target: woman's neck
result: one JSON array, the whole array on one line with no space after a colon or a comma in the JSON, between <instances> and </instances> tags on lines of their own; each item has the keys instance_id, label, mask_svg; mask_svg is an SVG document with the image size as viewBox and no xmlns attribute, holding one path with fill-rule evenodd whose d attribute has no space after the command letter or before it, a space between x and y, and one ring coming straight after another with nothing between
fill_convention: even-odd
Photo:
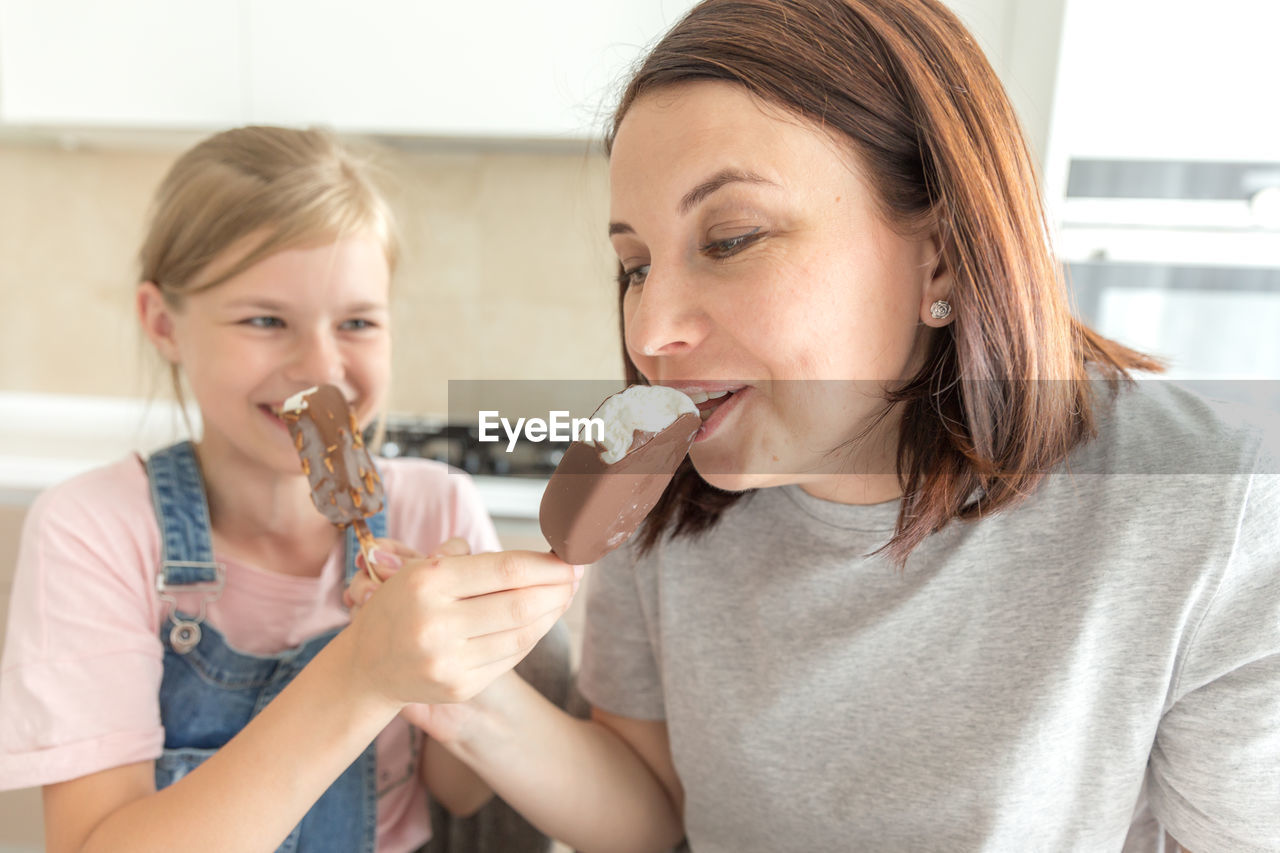
<instances>
[{"instance_id":1,"label":"woman's neck","mask_svg":"<svg viewBox=\"0 0 1280 853\"><path fill-rule=\"evenodd\" d=\"M837 503L864 505L882 503L902 497L903 491L897 470L899 437L902 413L900 405L874 420L869 430L853 436L847 453L837 455L825 470L816 471L799 484L805 492L816 498Z\"/></svg>"},{"instance_id":2,"label":"woman's neck","mask_svg":"<svg viewBox=\"0 0 1280 853\"><path fill-rule=\"evenodd\" d=\"M865 475L833 474L817 476L802 483L801 488L810 495L821 500L843 504L866 505L882 503L900 498L903 493L897 474L879 474Z\"/></svg>"}]
</instances>

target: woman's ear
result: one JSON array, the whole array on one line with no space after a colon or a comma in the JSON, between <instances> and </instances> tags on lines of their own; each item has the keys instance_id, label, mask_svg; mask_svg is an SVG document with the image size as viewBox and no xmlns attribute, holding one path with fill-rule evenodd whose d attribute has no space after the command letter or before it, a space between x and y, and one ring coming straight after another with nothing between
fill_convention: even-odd
<instances>
[{"instance_id":1,"label":"woman's ear","mask_svg":"<svg viewBox=\"0 0 1280 853\"><path fill-rule=\"evenodd\" d=\"M146 281L139 285L136 297L136 307L140 323L147 337L165 359L171 364L179 364L180 358L175 333L173 311L168 305L158 286L154 282Z\"/></svg>"},{"instance_id":2,"label":"woman's ear","mask_svg":"<svg viewBox=\"0 0 1280 853\"><path fill-rule=\"evenodd\" d=\"M925 261L922 267L925 278L920 309L921 322L933 327L943 327L951 322L954 314L952 301L955 283L950 259L951 253L946 250L948 241L937 231L933 231L924 242Z\"/></svg>"}]
</instances>

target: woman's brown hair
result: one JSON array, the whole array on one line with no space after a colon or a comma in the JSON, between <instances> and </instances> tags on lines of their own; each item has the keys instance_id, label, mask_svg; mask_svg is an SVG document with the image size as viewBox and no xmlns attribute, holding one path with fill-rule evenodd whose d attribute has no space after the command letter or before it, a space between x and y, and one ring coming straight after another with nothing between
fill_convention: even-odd
<instances>
[{"instance_id":1,"label":"woman's brown hair","mask_svg":"<svg viewBox=\"0 0 1280 853\"><path fill-rule=\"evenodd\" d=\"M1011 104L990 64L960 21L937 0L706 0L688 13L650 52L624 91L606 139L607 150L635 99L658 89L699 80L730 81L845 141L869 178L886 222L908 233L936 230L954 285L950 298L957 319L933 334L925 366L902 387L887 392L887 404L902 406L897 462L903 497L894 535L883 549L900 565L920 542L955 519L971 520L1007 508L1032 491L1045 474L1095 432L1090 369L1114 385L1133 369L1159 370L1159 363L1098 335L1071 315L1060 267L1052 255L1037 174ZM665 534L695 534L711 527L742 494L720 491L703 482L687 459L639 535L640 548L647 551ZM628 382L644 382L623 348Z\"/></svg>"}]
</instances>

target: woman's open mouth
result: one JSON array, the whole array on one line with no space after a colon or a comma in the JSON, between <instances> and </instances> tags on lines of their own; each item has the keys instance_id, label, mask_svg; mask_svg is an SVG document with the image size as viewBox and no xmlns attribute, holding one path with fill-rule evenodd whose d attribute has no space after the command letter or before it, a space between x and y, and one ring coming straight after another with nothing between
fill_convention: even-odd
<instances>
[{"instance_id":1,"label":"woman's open mouth","mask_svg":"<svg viewBox=\"0 0 1280 853\"><path fill-rule=\"evenodd\" d=\"M720 427L732 412L738 408L751 390L750 386L736 386L711 389L696 388L680 389L686 393L698 408L702 423L695 438L695 442L703 441L711 437Z\"/></svg>"}]
</instances>

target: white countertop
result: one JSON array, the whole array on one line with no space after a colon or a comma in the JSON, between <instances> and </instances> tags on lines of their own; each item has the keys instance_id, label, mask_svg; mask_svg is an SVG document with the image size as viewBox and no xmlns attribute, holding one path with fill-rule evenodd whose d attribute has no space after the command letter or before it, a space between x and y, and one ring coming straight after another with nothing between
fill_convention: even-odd
<instances>
[{"instance_id":1,"label":"white countertop","mask_svg":"<svg viewBox=\"0 0 1280 853\"><path fill-rule=\"evenodd\" d=\"M41 490L90 469L106 464L135 451L145 454L187 436L187 431L177 407L168 402L121 398L0 391L0 502L28 504ZM536 519L546 480L480 476L474 478L487 510L497 519Z\"/></svg>"}]
</instances>

